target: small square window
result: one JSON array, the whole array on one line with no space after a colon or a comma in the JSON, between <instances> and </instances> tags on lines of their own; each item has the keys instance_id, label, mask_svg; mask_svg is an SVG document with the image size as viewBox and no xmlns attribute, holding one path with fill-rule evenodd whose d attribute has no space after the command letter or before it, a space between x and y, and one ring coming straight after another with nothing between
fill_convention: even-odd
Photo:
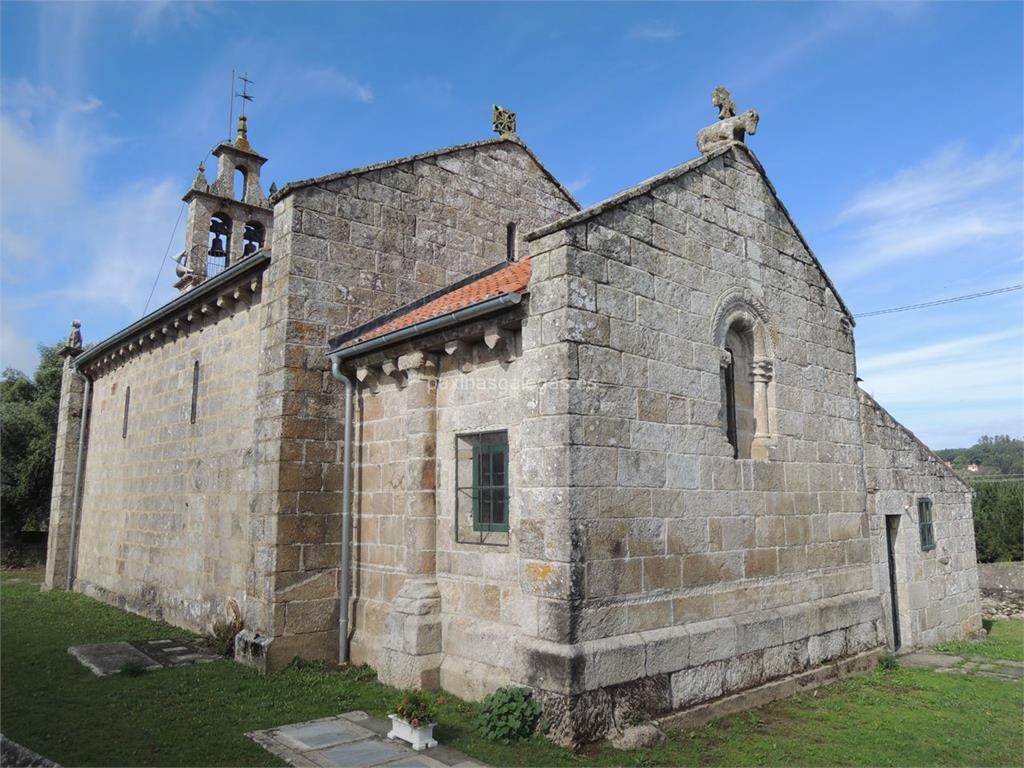
<instances>
[{"instance_id":1,"label":"small square window","mask_svg":"<svg viewBox=\"0 0 1024 768\"><path fill-rule=\"evenodd\" d=\"M500 441L482 442L473 447L473 526L475 531L508 531L508 455L507 434L500 433Z\"/></svg>"},{"instance_id":2,"label":"small square window","mask_svg":"<svg viewBox=\"0 0 1024 768\"><path fill-rule=\"evenodd\" d=\"M917 502L921 545L922 551L933 550L936 546L935 541L931 499L924 497L920 497Z\"/></svg>"},{"instance_id":3,"label":"small square window","mask_svg":"<svg viewBox=\"0 0 1024 768\"><path fill-rule=\"evenodd\" d=\"M456 440L456 539L462 543L508 545L509 519L509 452L507 431L457 435Z\"/></svg>"}]
</instances>

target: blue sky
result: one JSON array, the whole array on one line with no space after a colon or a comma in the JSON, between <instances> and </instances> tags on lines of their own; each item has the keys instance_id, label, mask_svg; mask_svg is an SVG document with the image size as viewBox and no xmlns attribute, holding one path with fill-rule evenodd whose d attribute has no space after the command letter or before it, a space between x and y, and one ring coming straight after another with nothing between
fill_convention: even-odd
<instances>
[{"instance_id":1,"label":"blue sky","mask_svg":"<svg viewBox=\"0 0 1024 768\"><path fill-rule=\"evenodd\" d=\"M694 133L716 117L708 96L716 83L728 85L740 109L756 108L761 116L759 132L748 140L805 235L855 313L1022 283L1024 201L1021 3L455 4L202 3L5 3L0 7L2 302L0 306L0 364L32 369L38 343L61 339L73 317L82 318L85 340L97 341L141 316L197 162L227 133L231 68L249 71L257 101L250 107L250 140L270 161L264 169L265 186L488 136L492 101L517 110L521 136L586 205L696 155ZM981 433L1024 434L1024 291L919 311L861 319L855 331L864 387L934 448L968 445ZM150 309L173 297L173 265L165 263ZM169 253L182 248L180 225Z\"/></svg>"}]
</instances>

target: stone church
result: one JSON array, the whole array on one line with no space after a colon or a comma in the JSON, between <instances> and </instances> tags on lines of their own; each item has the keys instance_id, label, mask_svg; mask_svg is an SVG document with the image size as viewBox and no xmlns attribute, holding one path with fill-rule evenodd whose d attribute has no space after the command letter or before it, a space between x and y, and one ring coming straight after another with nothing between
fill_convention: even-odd
<instances>
[{"instance_id":1,"label":"stone church","mask_svg":"<svg viewBox=\"0 0 1024 768\"><path fill-rule=\"evenodd\" d=\"M222 621L237 629L236 657L270 672L296 657L371 664L389 685L438 687L475 699L504 684L528 685L542 701L557 741L574 745L612 732L636 718L697 711L711 701L762 701L784 681L811 682L870 667L881 653L972 635L981 629L970 487L857 385L853 318L745 141L759 120L717 88L712 99L720 118L698 133L699 156L584 209L517 135L514 113L494 107L496 137L294 182L265 195L244 119L234 140L215 146L216 179L201 166L184 198L189 212L175 300L85 349L76 328L65 352L46 582L203 633Z\"/></svg>"}]
</instances>

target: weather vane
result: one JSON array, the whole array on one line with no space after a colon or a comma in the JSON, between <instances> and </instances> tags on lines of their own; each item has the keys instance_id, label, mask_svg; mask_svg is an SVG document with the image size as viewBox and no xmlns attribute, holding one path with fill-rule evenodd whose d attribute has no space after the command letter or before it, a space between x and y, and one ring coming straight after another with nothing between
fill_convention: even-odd
<instances>
[{"instance_id":1,"label":"weather vane","mask_svg":"<svg viewBox=\"0 0 1024 768\"><path fill-rule=\"evenodd\" d=\"M255 98L247 91L248 85L255 83L247 77L247 72L237 76L235 70L232 70L231 81L231 97L229 101L229 115L228 132L229 142L233 126L234 121L233 110L235 97L242 99L241 110L241 116L244 117L245 113L245 106L246 102L252 102ZM237 80L243 81L243 87L241 93L235 90Z\"/></svg>"},{"instance_id":2,"label":"weather vane","mask_svg":"<svg viewBox=\"0 0 1024 768\"><path fill-rule=\"evenodd\" d=\"M248 79L247 72L237 77L237 79L243 82L243 87L240 93L236 91L234 95L242 100L241 107L241 114L245 115L245 104L254 100L254 97L248 93L247 88L249 84L254 84L254 81Z\"/></svg>"}]
</instances>

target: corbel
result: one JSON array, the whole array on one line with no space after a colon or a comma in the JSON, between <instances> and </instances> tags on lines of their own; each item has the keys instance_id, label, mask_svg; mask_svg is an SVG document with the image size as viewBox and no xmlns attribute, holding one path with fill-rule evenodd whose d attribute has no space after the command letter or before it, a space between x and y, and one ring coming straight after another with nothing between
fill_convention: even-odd
<instances>
[{"instance_id":1,"label":"corbel","mask_svg":"<svg viewBox=\"0 0 1024 768\"><path fill-rule=\"evenodd\" d=\"M472 371L475 363L474 346L469 342L463 339L459 339L446 342L444 346L444 352L450 356L454 356L458 370L463 373L468 373Z\"/></svg>"},{"instance_id":2,"label":"corbel","mask_svg":"<svg viewBox=\"0 0 1024 768\"><path fill-rule=\"evenodd\" d=\"M399 369L397 358L389 358L381 363L381 370L384 376L392 378L400 389L405 387L407 383L407 374L403 371Z\"/></svg>"},{"instance_id":3,"label":"corbel","mask_svg":"<svg viewBox=\"0 0 1024 768\"><path fill-rule=\"evenodd\" d=\"M367 389L370 393L375 395L379 393L380 385L379 376L377 372L368 367L357 367L355 374L357 381Z\"/></svg>"},{"instance_id":4,"label":"corbel","mask_svg":"<svg viewBox=\"0 0 1024 768\"><path fill-rule=\"evenodd\" d=\"M500 362L507 363L511 361L514 354L514 341L512 332L506 329L503 329L492 323L484 327L484 343L490 350L497 350Z\"/></svg>"}]
</instances>

